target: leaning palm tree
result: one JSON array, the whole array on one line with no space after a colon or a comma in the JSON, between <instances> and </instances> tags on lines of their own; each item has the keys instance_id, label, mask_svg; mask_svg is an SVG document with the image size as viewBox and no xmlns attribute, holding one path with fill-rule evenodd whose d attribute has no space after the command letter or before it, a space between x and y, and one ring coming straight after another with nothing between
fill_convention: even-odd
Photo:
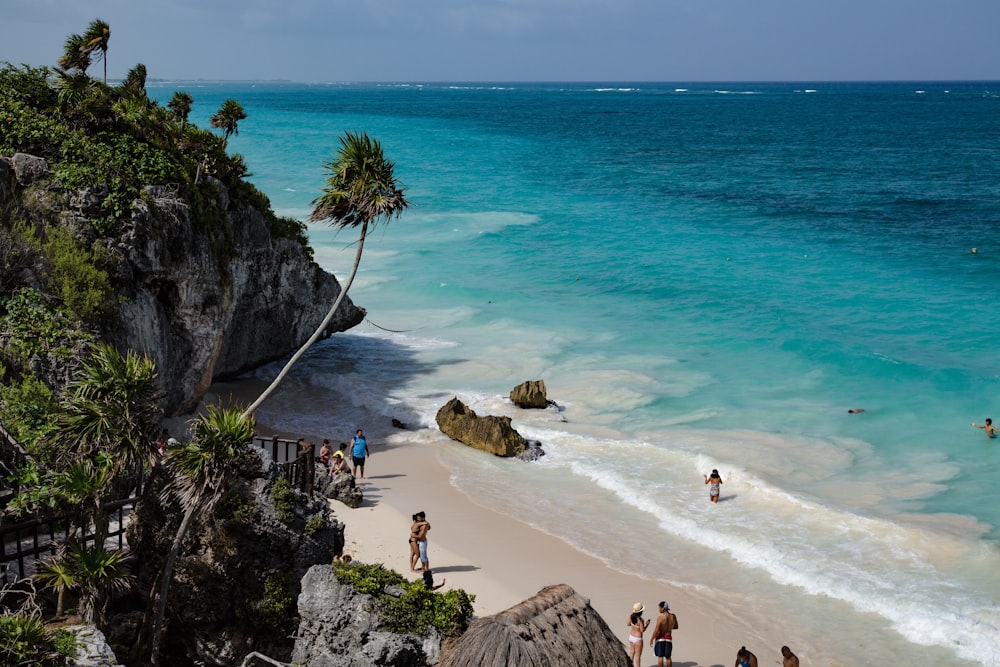
<instances>
[{"instance_id":1,"label":"leaning palm tree","mask_svg":"<svg viewBox=\"0 0 1000 667\"><path fill-rule=\"evenodd\" d=\"M176 494L185 511L164 564L160 581L157 611L153 624L153 634L151 648L151 663L159 666L163 624L170 583L176 561L186 535L195 516L208 514L227 489L227 482L236 477L238 465L247 445L253 438L255 423L253 418L244 416L237 407L225 408L209 404L205 413L192 422L193 439L189 442L171 447L167 453L166 464L175 473L167 492Z\"/></svg>"},{"instance_id":2,"label":"leaning palm tree","mask_svg":"<svg viewBox=\"0 0 1000 667\"><path fill-rule=\"evenodd\" d=\"M103 61L104 69L104 83L107 84L107 61L106 57L110 38L110 27L104 20L96 19L91 22L83 36L83 48L89 56L94 56L98 60Z\"/></svg>"},{"instance_id":3,"label":"leaning palm tree","mask_svg":"<svg viewBox=\"0 0 1000 667\"><path fill-rule=\"evenodd\" d=\"M91 53L85 49L87 41L83 35L77 34L73 34L66 38L64 45L64 55L58 59L58 65L65 72L76 72L85 74L91 63Z\"/></svg>"},{"instance_id":4,"label":"leaning palm tree","mask_svg":"<svg viewBox=\"0 0 1000 667\"><path fill-rule=\"evenodd\" d=\"M176 91L173 95L167 106L180 121L182 128L186 127L187 120L193 104L193 98L189 93L182 91Z\"/></svg>"},{"instance_id":5,"label":"leaning palm tree","mask_svg":"<svg viewBox=\"0 0 1000 667\"><path fill-rule=\"evenodd\" d=\"M242 106L234 99L227 99L220 108L210 119L210 123L213 128L220 128L224 130L223 147L227 146L228 138L233 134L238 134L238 125L239 121L244 119L248 116L244 111Z\"/></svg>"},{"instance_id":6,"label":"leaning palm tree","mask_svg":"<svg viewBox=\"0 0 1000 667\"><path fill-rule=\"evenodd\" d=\"M384 157L381 144L364 133L347 132L339 138L341 146L335 158L325 165L328 175L323 194L313 201L314 209L308 218L312 222L327 221L340 228L361 227L356 253L351 273L325 318L313 334L291 358L268 387L243 413L248 417L275 389L298 360L323 334L349 290L357 273L368 228L383 220L387 222L401 214L409 205L403 194L405 189L397 183L394 173L395 164Z\"/></svg>"}]
</instances>

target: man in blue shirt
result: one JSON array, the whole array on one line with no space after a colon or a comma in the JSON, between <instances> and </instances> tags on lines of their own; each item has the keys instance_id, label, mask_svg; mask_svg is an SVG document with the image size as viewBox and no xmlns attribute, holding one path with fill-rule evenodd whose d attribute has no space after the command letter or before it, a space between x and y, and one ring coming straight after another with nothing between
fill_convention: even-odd
<instances>
[{"instance_id":1,"label":"man in blue shirt","mask_svg":"<svg viewBox=\"0 0 1000 667\"><path fill-rule=\"evenodd\" d=\"M366 439L363 434L362 429L358 429L355 436L351 442L351 451L355 475L364 480L364 466L366 457L370 456Z\"/></svg>"}]
</instances>

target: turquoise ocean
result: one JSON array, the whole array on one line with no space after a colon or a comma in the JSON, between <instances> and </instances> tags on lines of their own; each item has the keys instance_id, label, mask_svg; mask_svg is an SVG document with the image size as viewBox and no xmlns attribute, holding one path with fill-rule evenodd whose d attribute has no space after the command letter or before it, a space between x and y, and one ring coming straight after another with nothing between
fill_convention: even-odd
<instances>
[{"instance_id":1,"label":"turquoise ocean","mask_svg":"<svg viewBox=\"0 0 1000 667\"><path fill-rule=\"evenodd\" d=\"M778 648L753 645L757 628L777 628L808 665L1000 665L1000 444L969 424L1000 416L1000 83L342 84L159 82L148 89L163 104L176 89L194 95L192 120L203 126L225 98L237 98L248 114L228 147L244 156L255 182L279 214L304 219L323 185L324 168L344 130L363 130L381 141L413 206L401 218L371 232L351 298L369 312L365 324L318 344L258 417L287 431L344 439L364 425L379 447L403 441L386 423L394 416L417 430L404 436L438 443L453 484L482 503L552 534L622 570L681 586L712 599L747 627L747 637L731 639L767 656ZM509 414L523 436L541 441L548 455L532 466L449 446L434 424L435 411L455 394L481 414ZM309 229L318 262L344 280L354 259L356 234L316 223ZM527 379L543 379L558 408L531 412L512 407L507 392ZM723 474L722 503L711 505L701 476L716 467ZM255 375L269 380L278 368L272 364Z\"/></svg>"}]
</instances>

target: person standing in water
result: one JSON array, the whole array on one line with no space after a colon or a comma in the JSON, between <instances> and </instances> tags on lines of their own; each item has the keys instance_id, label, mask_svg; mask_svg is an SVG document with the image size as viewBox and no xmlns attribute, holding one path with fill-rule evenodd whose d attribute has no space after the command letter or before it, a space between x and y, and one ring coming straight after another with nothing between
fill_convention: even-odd
<instances>
[{"instance_id":1,"label":"person standing in water","mask_svg":"<svg viewBox=\"0 0 1000 667\"><path fill-rule=\"evenodd\" d=\"M366 458L370 456L366 439L363 434L362 429L358 429L355 436L351 442L351 451L355 476L364 479L364 467Z\"/></svg>"},{"instance_id":2,"label":"person standing in water","mask_svg":"<svg viewBox=\"0 0 1000 667\"><path fill-rule=\"evenodd\" d=\"M710 485L710 501L714 503L718 503L720 494L720 487L722 483L722 480L717 469L713 469L710 475L704 475L705 484Z\"/></svg>"},{"instance_id":3,"label":"person standing in water","mask_svg":"<svg viewBox=\"0 0 1000 667\"><path fill-rule=\"evenodd\" d=\"M991 418L986 418L984 425L979 425L973 422L971 426L985 430L987 437L992 438L997 438L997 430L994 426Z\"/></svg>"}]
</instances>

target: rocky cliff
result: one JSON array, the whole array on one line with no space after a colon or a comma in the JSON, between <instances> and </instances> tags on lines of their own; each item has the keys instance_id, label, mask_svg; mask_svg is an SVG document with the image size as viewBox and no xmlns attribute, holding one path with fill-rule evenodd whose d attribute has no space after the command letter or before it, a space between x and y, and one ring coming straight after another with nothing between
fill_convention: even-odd
<instances>
[{"instance_id":1,"label":"rocky cliff","mask_svg":"<svg viewBox=\"0 0 1000 667\"><path fill-rule=\"evenodd\" d=\"M122 299L104 328L104 336L121 346L149 353L156 361L168 415L192 410L213 380L231 376L292 353L312 334L341 290L337 279L320 268L299 240L273 233L271 227L274 217L256 208L254 200L214 179L202 177L197 203L165 186L146 187L142 196L134 200L122 232L105 242L117 258L116 286ZM0 157L0 197L8 206L15 205L37 226L61 224L78 237L94 237L91 220L100 216L108 195L106 187L64 192L52 179L44 159L18 154L10 158ZM347 330L362 321L366 312L346 298L325 333Z\"/></svg>"}]
</instances>

